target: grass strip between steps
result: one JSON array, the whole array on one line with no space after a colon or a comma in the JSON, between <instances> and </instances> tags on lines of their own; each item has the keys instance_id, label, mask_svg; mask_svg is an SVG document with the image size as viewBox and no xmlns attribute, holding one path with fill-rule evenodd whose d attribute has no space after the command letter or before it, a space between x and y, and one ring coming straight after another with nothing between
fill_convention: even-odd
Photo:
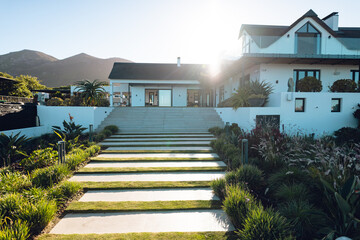
<instances>
[{"instance_id":1,"label":"grass strip between steps","mask_svg":"<svg viewBox=\"0 0 360 240\"><path fill-rule=\"evenodd\" d=\"M107 157L94 157L89 159L94 162L97 161L108 161L106 162L115 161L119 162L124 161L219 161L220 159L216 157L202 158L193 158L189 157L183 158L167 158L147 157L141 157L143 158L135 157L131 158L117 157L113 158Z\"/></svg>"},{"instance_id":2,"label":"grass strip between steps","mask_svg":"<svg viewBox=\"0 0 360 240\"><path fill-rule=\"evenodd\" d=\"M180 181L176 182L168 181L161 182L155 181L141 181L131 182L115 181L113 182L80 182L81 186L86 190L108 190L113 189L111 190L120 189L142 189L165 188L193 188L206 187L210 187L211 181Z\"/></svg>"},{"instance_id":3,"label":"grass strip between steps","mask_svg":"<svg viewBox=\"0 0 360 240\"><path fill-rule=\"evenodd\" d=\"M211 150L102 150L101 153L212 153L215 151Z\"/></svg>"},{"instance_id":4,"label":"grass strip between steps","mask_svg":"<svg viewBox=\"0 0 360 240\"><path fill-rule=\"evenodd\" d=\"M136 173L157 172L179 172L208 171L225 171L227 167L223 167L219 166L221 167L126 167L122 168L108 167L102 167L86 168L82 168L75 174L90 173Z\"/></svg>"},{"instance_id":5,"label":"grass strip between steps","mask_svg":"<svg viewBox=\"0 0 360 240\"><path fill-rule=\"evenodd\" d=\"M50 234L46 234L39 237L38 240L137 240L141 239L145 240L190 240L188 239L195 240L234 240L238 238L234 232L165 232L163 233L141 233L103 234Z\"/></svg>"},{"instance_id":6,"label":"grass strip between steps","mask_svg":"<svg viewBox=\"0 0 360 240\"><path fill-rule=\"evenodd\" d=\"M211 200L192 200L190 201L133 201L111 202L104 201L90 202L73 202L69 205L65 211L67 213L87 213L110 212L118 212L141 211L152 211L175 210L185 210L202 209L200 210L209 209L221 209L221 201Z\"/></svg>"}]
</instances>

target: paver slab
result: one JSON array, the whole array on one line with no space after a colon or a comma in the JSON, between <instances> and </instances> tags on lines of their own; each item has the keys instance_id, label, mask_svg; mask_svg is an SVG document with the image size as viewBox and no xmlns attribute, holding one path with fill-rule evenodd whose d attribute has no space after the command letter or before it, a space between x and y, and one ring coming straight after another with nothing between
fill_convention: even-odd
<instances>
[{"instance_id":1,"label":"paver slab","mask_svg":"<svg viewBox=\"0 0 360 240\"><path fill-rule=\"evenodd\" d=\"M150 141L163 142L182 141L210 141L215 139L217 138L134 138L130 139L114 138L108 138L103 141L104 142L142 142L142 141L146 142Z\"/></svg>"},{"instance_id":2,"label":"paver slab","mask_svg":"<svg viewBox=\"0 0 360 240\"><path fill-rule=\"evenodd\" d=\"M221 210L184 210L182 211L170 211L148 212L111 213L71 213L66 215L50 232L52 234L81 234L96 233L100 234L109 233L148 232L191 232L214 231L233 231L234 228L225 213Z\"/></svg>"},{"instance_id":3,"label":"paver slab","mask_svg":"<svg viewBox=\"0 0 360 240\"><path fill-rule=\"evenodd\" d=\"M216 171L212 172L182 172L168 173L164 172L162 173L155 172L157 173L100 173L80 174L76 174L70 178L70 181L83 182L101 182L124 181L211 181L215 179L223 177L225 174L225 172L219 171L219 172Z\"/></svg>"},{"instance_id":4,"label":"paver slab","mask_svg":"<svg viewBox=\"0 0 360 240\"><path fill-rule=\"evenodd\" d=\"M107 162L103 163L99 162L91 162L84 167L87 168L130 168L132 167L137 168L142 167L140 168L153 167L220 167L224 167L227 165L222 161L182 161L170 162L162 161L160 162Z\"/></svg>"},{"instance_id":5,"label":"paver slab","mask_svg":"<svg viewBox=\"0 0 360 240\"><path fill-rule=\"evenodd\" d=\"M117 142L111 141L113 142L103 142L99 143L99 145L104 146L135 146L139 145L142 146L161 145L169 145L167 146L176 145L209 145L210 143L210 141L183 141L173 142L169 141L165 142Z\"/></svg>"},{"instance_id":6,"label":"paver slab","mask_svg":"<svg viewBox=\"0 0 360 240\"><path fill-rule=\"evenodd\" d=\"M153 138L151 137L161 138L186 137L214 137L214 135L210 134L183 134L165 135L164 134L160 135L152 134L144 135L138 134L140 135L113 135L109 137L112 138L148 138Z\"/></svg>"},{"instance_id":7,"label":"paver slab","mask_svg":"<svg viewBox=\"0 0 360 240\"><path fill-rule=\"evenodd\" d=\"M215 196L210 188L184 188L182 189L156 189L144 190L140 189L124 190L89 190L81 197L80 202L108 201L114 202L119 201L178 201L201 200L219 200L218 196Z\"/></svg>"},{"instance_id":8,"label":"paver slab","mask_svg":"<svg viewBox=\"0 0 360 240\"><path fill-rule=\"evenodd\" d=\"M130 151L141 150L146 151L151 150L155 150L162 151L160 150L173 151L209 151L213 149L210 147L206 147L202 146L198 147L187 146L183 147L183 146L180 147L174 146L170 147L109 147L105 150L114 151L123 151L127 150Z\"/></svg>"},{"instance_id":9,"label":"paver slab","mask_svg":"<svg viewBox=\"0 0 360 240\"><path fill-rule=\"evenodd\" d=\"M138 153L140 154L134 153L113 153L115 154L109 153L105 153L107 154L100 154L96 157L99 158L107 158L111 159L112 158L122 158L126 159L127 158L131 159L142 158L156 158L163 159L170 158L168 159L181 158L189 158L193 159L200 158L218 158L219 156L215 153Z\"/></svg>"}]
</instances>

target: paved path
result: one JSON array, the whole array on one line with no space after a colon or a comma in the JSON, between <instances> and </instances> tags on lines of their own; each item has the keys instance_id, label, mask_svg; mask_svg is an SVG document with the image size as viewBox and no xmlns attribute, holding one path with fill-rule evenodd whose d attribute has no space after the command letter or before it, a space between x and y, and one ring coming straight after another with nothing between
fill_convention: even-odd
<instances>
[{"instance_id":1,"label":"paved path","mask_svg":"<svg viewBox=\"0 0 360 240\"><path fill-rule=\"evenodd\" d=\"M211 152L208 139L214 137L208 133L186 134L182 133L168 135L156 134L152 135L146 134L114 135L107 139L113 142L102 142L103 147L107 144L119 146L106 148L110 151L124 151L124 153L109 152L98 155L85 168L95 172L87 173L77 173L69 180L80 182L102 182L106 183L115 182L183 182L202 181L206 182L224 176L225 172L217 170L210 171L208 167L225 167L224 163L218 160L218 155ZM233 226L224 212L220 209L214 209L213 204L209 209L181 210L136 211L101 212L101 206L105 206L111 202L124 202L128 203L145 202L168 201L219 201L209 187L183 188L169 188L141 189L106 189L88 190L81 198L77 204L97 204L99 210L95 213L84 212L68 213L60 221L49 233L54 234L118 233L141 232L191 232L214 231L234 231ZM167 171L155 170L157 172L129 173L114 173L99 172L100 170L115 169L130 169L133 168L166 168ZM169 172L171 167L196 167L196 171ZM189 146L150 146L160 142L150 142L159 139L165 140L159 144L173 145L185 143ZM130 142L122 142L118 139L125 139ZM138 151L131 154L125 151ZM164 151L177 151L175 154ZM197 142L205 146L196 146ZM182 141L172 141L172 139L179 139ZM176 136L182 136L182 140Z\"/></svg>"}]
</instances>

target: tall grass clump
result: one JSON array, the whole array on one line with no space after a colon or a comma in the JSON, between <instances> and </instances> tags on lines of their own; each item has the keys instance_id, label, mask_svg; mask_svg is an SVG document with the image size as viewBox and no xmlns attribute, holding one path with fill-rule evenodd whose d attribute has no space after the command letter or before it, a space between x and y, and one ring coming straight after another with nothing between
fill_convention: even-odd
<instances>
[{"instance_id":1,"label":"tall grass clump","mask_svg":"<svg viewBox=\"0 0 360 240\"><path fill-rule=\"evenodd\" d=\"M63 203L73 196L81 189L81 185L79 183L75 182L72 182L66 181L62 183L51 189L50 189L49 193L49 197L52 199L53 199L58 203Z\"/></svg>"},{"instance_id":2,"label":"tall grass clump","mask_svg":"<svg viewBox=\"0 0 360 240\"><path fill-rule=\"evenodd\" d=\"M3 223L0 224L0 240L27 240L30 236L29 231L30 233L30 230L26 223L20 220L17 220L7 224Z\"/></svg>"},{"instance_id":3,"label":"tall grass clump","mask_svg":"<svg viewBox=\"0 0 360 240\"><path fill-rule=\"evenodd\" d=\"M226 191L226 182L224 178L218 178L220 179L216 179L211 182L211 187L216 196L217 196L221 199L219 200L223 200L225 199Z\"/></svg>"},{"instance_id":4,"label":"tall grass clump","mask_svg":"<svg viewBox=\"0 0 360 240\"><path fill-rule=\"evenodd\" d=\"M281 201L303 200L307 200L311 198L310 193L307 187L303 184L294 184L290 185L282 184L274 194L277 199Z\"/></svg>"},{"instance_id":5,"label":"tall grass clump","mask_svg":"<svg viewBox=\"0 0 360 240\"><path fill-rule=\"evenodd\" d=\"M17 172L6 172L8 173L3 172L5 173L0 173L0 192L1 194L10 193L20 192L25 189L27 189L31 187L31 182L28 176L26 175L22 175L21 173Z\"/></svg>"},{"instance_id":6,"label":"tall grass clump","mask_svg":"<svg viewBox=\"0 0 360 240\"><path fill-rule=\"evenodd\" d=\"M53 165L57 162L58 158L58 152L53 150L52 148L44 148L46 149L42 149L36 150L31 153L29 157L25 158L21 161L21 165L24 171L29 172L34 171L32 170L42 168Z\"/></svg>"},{"instance_id":7,"label":"tall grass clump","mask_svg":"<svg viewBox=\"0 0 360 240\"><path fill-rule=\"evenodd\" d=\"M59 164L57 165L56 165L45 168L35 170L32 175L32 182L34 186L46 188L52 186L57 183L64 179L69 173L69 170L67 166L63 164Z\"/></svg>"}]
</instances>

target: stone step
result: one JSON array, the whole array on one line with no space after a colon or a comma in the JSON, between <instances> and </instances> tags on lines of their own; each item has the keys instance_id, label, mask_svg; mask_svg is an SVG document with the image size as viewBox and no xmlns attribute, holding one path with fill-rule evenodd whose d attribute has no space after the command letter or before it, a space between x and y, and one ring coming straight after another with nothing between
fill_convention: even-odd
<instances>
[{"instance_id":1,"label":"stone step","mask_svg":"<svg viewBox=\"0 0 360 240\"><path fill-rule=\"evenodd\" d=\"M215 153L134 153L114 154L109 153L105 154L100 154L96 157L92 159L130 159L128 160L135 159L140 159L151 158L155 160L158 159L177 159L175 158L182 159L204 159L211 158L215 159L220 157Z\"/></svg>"},{"instance_id":2,"label":"stone step","mask_svg":"<svg viewBox=\"0 0 360 240\"><path fill-rule=\"evenodd\" d=\"M89 190L80 198L79 202L90 202L101 201L106 202L129 201L179 201L202 200L220 200L214 194L210 188L183 188L181 189L142 189L120 190Z\"/></svg>"},{"instance_id":3,"label":"stone step","mask_svg":"<svg viewBox=\"0 0 360 240\"><path fill-rule=\"evenodd\" d=\"M192 134L194 135L188 134L182 134L172 135L168 134L166 135L162 134L158 135L154 134L140 135L130 135L128 134L124 135L119 134L115 134L109 137L110 138L121 139L144 138L160 138L158 139L165 138L186 138L190 137L199 138L211 138L215 137L211 134L206 134L206 133L204 134Z\"/></svg>"},{"instance_id":4,"label":"stone step","mask_svg":"<svg viewBox=\"0 0 360 240\"><path fill-rule=\"evenodd\" d=\"M125 181L211 181L215 179L223 177L226 173L222 171L217 172L215 171L211 172L207 172L180 172L168 173L164 172L144 173L98 173L80 174L76 174L72 177L71 177L69 181L82 182L102 182Z\"/></svg>"},{"instance_id":5,"label":"stone step","mask_svg":"<svg viewBox=\"0 0 360 240\"><path fill-rule=\"evenodd\" d=\"M173 151L180 152L189 152L191 151L195 153L200 152L211 152L213 151L211 147L190 147L192 146L184 147L178 147L174 146L176 147L109 147L105 150L102 151L102 153L109 153L113 152L114 153L119 152L117 153L126 152L160 152L169 152Z\"/></svg>"},{"instance_id":6,"label":"stone step","mask_svg":"<svg viewBox=\"0 0 360 240\"><path fill-rule=\"evenodd\" d=\"M104 139L103 142L174 142L174 141L178 142L185 141L209 141L217 139L215 138L133 138L129 139L117 138L106 138L108 139Z\"/></svg>"},{"instance_id":7,"label":"stone step","mask_svg":"<svg viewBox=\"0 0 360 240\"><path fill-rule=\"evenodd\" d=\"M193 146L208 146L210 143L210 141L188 141L168 142L123 142L117 142L111 141L113 142L102 142L98 144L101 146L153 146L160 146L164 145L169 146L177 146L175 145L186 146L188 145Z\"/></svg>"},{"instance_id":8,"label":"stone step","mask_svg":"<svg viewBox=\"0 0 360 240\"><path fill-rule=\"evenodd\" d=\"M74 213L66 214L54 228L49 232L52 234L87 234L94 233L98 234L113 233L144 232L192 232L215 231L231 231L235 230L225 213L221 210L184 210L180 211L165 211L143 212L99 213Z\"/></svg>"},{"instance_id":9,"label":"stone step","mask_svg":"<svg viewBox=\"0 0 360 240\"><path fill-rule=\"evenodd\" d=\"M139 168L160 167L226 167L226 164L222 161L182 161L170 162L163 161L159 162L106 162L102 163L98 162L91 162L84 167L85 168Z\"/></svg>"}]
</instances>

